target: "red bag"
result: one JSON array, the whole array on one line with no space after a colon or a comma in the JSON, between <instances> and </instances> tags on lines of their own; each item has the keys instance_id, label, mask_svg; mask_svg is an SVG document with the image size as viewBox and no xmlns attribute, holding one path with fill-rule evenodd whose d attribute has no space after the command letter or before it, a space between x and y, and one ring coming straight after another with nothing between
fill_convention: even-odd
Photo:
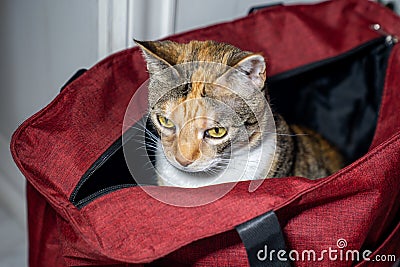
<instances>
[{"instance_id":1,"label":"red bag","mask_svg":"<svg viewBox=\"0 0 400 267\"><path fill-rule=\"evenodd\" d=\"M223 197L209 204L190 208L171 206L149 196L142 187L136 186L124 164L121 146L122 124L128 104L135 91L147 78L145 64L137 47L110 56L87 71L71 83L46 107L23 123L13 135L11 149L16 163L27 179L30 266L88 266L111 265L132 266L246 266L285 266L290 263L295 266L392 266L400 256L399 193L400 189L400 49L395 36L400 36L400 18L389 10L373 2L364 0L337 0L314 5L276 6L261 10L241 19L173 36L167 39L183 42L195 39L228 42L245 50L263 52L268 61L268 85L273 105L288 121L304 124L319 131L339 147L349 160L349 165L331 176L314 181L299 177L267 179L253 193L248 190L250 182L240 182ZM225 185L215 185L204 189L154 188L160 194L167 193L172 197L211 194ZM147 104L144 97L142 107L143 113Z\"/></svg>"}]
</instances>

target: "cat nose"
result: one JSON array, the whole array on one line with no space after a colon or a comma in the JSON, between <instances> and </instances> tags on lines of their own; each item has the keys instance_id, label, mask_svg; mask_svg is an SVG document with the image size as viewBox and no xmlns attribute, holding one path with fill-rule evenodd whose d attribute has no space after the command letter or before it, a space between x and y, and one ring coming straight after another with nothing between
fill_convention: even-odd
<instances>
[{"instance_id":1,"label":"cat nose","mask_svg":"<svg viewBox=\"0 0 400 267\"><path fill-rule=\"evenodd\" d=\"M194 162L190 160L185 158L186 157L180 156L182 155L177 155L176 157L176 161L181 165L184 167L186 167L193 163Z\"/></svg>"},{"instance_id":2,"label":"cat nose","mask_svg":"<svg viewBox=\"0 0 400 267\"><path fill-rule=\"evenodd\" d=\"M192 128L186 127L181 130L181 132L178 141L176 144L175 158L176 160L181 166L186 167L188 166L200 158L201 153L200 150L200 141L196 139L189 139L189 137L193 135L190 133L191 129Z\"/></svg>"}]
</instances>

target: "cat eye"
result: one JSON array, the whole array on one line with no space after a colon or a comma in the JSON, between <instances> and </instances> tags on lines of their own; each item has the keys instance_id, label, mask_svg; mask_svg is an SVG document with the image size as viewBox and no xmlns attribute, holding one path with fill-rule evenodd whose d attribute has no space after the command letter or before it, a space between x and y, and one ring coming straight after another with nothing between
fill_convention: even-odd
<instances>
[{"instance_id":1,"label":"cat eye","mask_svg":"<svg viewBox=\"0 0 400 267\"><path fill-rule=\"evenodd\" d=\"M158 120L161 125L162 126L166 128L173 128L175 126L173 122L169 119L165 117L160 115L159 117L158 115Z\"/></svg>"},{"instance_id":2,"label":"cat eye","mask_svg":"<svg viewBox=\"0 0 400 267\"><path fill-rule=\"evenodd\" d=\"M227 132L227 130L223 127L215 127L206 131L205 133L207 137L217 138L221 138L225 136Z\"/></svg>"}]
</instances>

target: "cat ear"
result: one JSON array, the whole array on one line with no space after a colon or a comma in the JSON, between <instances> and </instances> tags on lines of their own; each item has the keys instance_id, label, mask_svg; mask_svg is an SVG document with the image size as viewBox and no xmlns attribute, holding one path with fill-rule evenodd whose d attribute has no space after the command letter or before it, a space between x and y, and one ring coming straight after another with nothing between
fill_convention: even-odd
<instances>
[{"instance_id":1,"label":"cat ear","mask_svg":"<svg viewBox=\"0 0 400 267\"><path fill-rule=\"evenodd\" d=\"M171 41L143 41L133 40L139 46L143 53L143 55L147 63L147 68L150 74L154 74L172 66L176 63L176 58L178 54L177 47L178 44Z\"/></svg>"},{"instance_id":2,"label":"cat ear","mask_svg":"<svg viewBox=\"0 0 400 267\"><path fill-rule=\"evenodd\" d=\"M261 55L257 54L252 54L248 56L247 56L234 65L233 68L234 68L243 73L247 75L254 84L261 90L263 89L266 78L266 64L264 59Z\"/></svg>"}]
</instances>

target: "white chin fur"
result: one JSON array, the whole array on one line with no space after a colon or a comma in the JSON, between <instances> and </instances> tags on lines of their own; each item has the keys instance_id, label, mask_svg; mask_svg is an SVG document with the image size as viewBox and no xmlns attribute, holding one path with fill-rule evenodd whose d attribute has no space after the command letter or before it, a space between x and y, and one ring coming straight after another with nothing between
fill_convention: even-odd
<instances>
[{"instance_id":1,"label":"white chin fur","mask_svg":"<svg viewBox=\"0 0 400 267\"><path fill-rule=\"evenodd\" d=\"M159 185L193 188L206 186L216 184L249 180L254 180L266 178L268 172L273 160L275 148L276 140L273 135L268 135L259 146L250 150L238 151L232 153L228 167L212 176L201 172L193 173L181 171L169 163L164 154L162 147L159 142L157 145L156 160L156 171L158 174Z\"/></svg>"}]
</instances>

